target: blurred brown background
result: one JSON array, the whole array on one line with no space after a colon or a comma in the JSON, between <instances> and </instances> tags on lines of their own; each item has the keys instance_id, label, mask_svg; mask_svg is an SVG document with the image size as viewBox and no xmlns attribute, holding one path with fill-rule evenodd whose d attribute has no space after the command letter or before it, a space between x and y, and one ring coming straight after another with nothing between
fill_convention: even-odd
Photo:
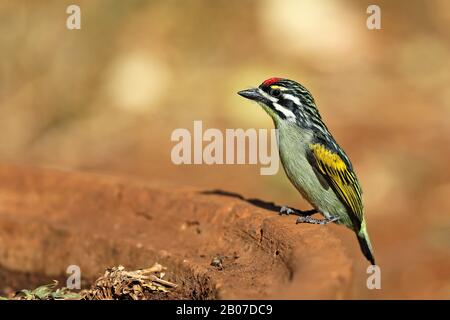
<instances>
[{"instance_id":1,"label":"blurred brown background","mask_svg":"<svg viewBox=\"0 0 450 320\"><path fill-rule=\"evenodd\" d=\"M368 291L365 286L367 265L351 232L338 226L330 226L344 242L355 262L353 294L357 298L450 298L450 176L449 172L450 60L450 2L444 0L424 1L302 1L298 0L188 1L30 1L0 1L0 162L7 163L79 169L198 187L205 190L220 189L299 208L309 208L281 171L275 176L259 176L259 166L238 165L220 166L175 166L170 159L170 133L177 128L192 128L193 120L203 120L204 127L229 128L272 128L271 120L261 109L236 95L237 90L257 85L268 77L277 76L295 79L310 89L329 128L351 158L363 186L368 224L378 263L382 269L382 290ZM82 29L70 31L66 28L66 7L73 2L81 6ZM381 6L382 30L368 30L366 9L371 3Z\"/></svg>"}]
</instances>

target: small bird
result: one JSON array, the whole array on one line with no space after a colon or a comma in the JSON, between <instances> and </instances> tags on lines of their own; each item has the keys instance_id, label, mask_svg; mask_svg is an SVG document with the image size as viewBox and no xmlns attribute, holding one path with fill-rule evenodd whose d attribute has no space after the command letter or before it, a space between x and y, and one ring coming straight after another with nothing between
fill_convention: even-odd
<instances>
[{"instance_id":1,"label":"small bird","mask_svg":"<svg viewBox=\"0 0 450 320\"><path fill-rule=\"evenodd\" d=\"M279 214L295 214L299 216L296 223L327 224L331 222L344 225L355 232L362 251L365 257L375 266L375 261L372 248L367 230L362 199L362 191L356 175L349 159L343 150L337 143L322 120L311 93L302 85L294 81L281 78L274 77L264 81L259 87L240 91L237 93L246 98L257 102L271 117L278 132L278 139L280 158L285 171L290 181L307 201L313 206L313 210L303 211L282 207ZM324 219L315 219L310 216L316 212L321 213Z\"/></svg>"}]
</instances>

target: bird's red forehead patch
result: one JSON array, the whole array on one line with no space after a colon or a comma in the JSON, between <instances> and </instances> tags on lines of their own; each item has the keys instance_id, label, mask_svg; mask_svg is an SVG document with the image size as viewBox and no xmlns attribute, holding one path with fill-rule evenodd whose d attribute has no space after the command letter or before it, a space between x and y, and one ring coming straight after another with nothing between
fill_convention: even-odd
<instances>
[{"instance_id":1,"label":"bird's red forehead patch","mask_svg":"<svg viewBox=\"0 0 450 320\"><path fill-rule=\"evenodd\" d=\"M283 79L278 77L277 77L274 77L270 78L264 81L263 84L265 86L269 86L273 84L278 82L279 81Z\"/></svg>"}]
</instances>

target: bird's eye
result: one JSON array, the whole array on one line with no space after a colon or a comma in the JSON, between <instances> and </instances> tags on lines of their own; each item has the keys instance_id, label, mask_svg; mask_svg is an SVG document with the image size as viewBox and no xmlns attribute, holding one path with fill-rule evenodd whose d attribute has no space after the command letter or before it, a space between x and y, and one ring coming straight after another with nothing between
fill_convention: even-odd
<instances>
[{"instance_id":1,"label":"bird's eye","mask_svg":"<svg viewBox=\"0 0 450 320\"><path fill-rule=\"evenodd\" d=\"M269 92L271 96L275 97L279 97L281 93L282 92L278 89L270 89L270 92Z\"/></svg>"}]
</instances>

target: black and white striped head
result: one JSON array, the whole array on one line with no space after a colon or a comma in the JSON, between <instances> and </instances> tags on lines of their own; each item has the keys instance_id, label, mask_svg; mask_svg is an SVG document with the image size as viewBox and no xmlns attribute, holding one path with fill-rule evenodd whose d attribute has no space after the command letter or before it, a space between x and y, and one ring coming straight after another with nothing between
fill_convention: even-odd
<instances>
[{"instance_id":1,"label":"black and white striped head","mask_svg":"<svg viewBox=\"0 0 450 320\"><path fill-rule=\"evenodd\" d=\"M294 81L276 77L265 80L258 88L255 88L239 91L238 94L246 98L257 102L262 105L265 110L270 114L275 121L288 121L296 123L302 127L310 127L319 124L323 124L311 93L302 85Z\"/></svg>"}]
</instances>

